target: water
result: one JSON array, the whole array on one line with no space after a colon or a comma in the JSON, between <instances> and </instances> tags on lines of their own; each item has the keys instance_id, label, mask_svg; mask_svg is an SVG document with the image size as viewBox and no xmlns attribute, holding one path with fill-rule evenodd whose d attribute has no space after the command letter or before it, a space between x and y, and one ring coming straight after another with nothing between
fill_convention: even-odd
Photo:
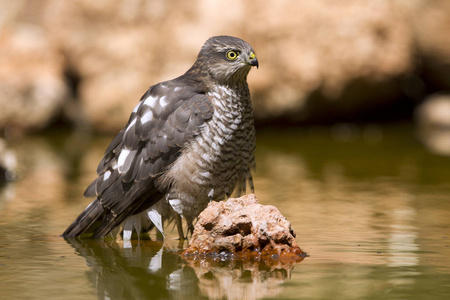
<instances>
[{"instance_id":1,"label":"water","mask_svg":"<svg viewBox=\"0 0 450 300\"><path fill-rule=\"evenodd\" d=\"M257 167L255 182L258 198L262 204L274 204L288 218L297 234L297 242L310 256L294 266L268 265L262 262L185 262L178 255L185 245L178 244L175 231L164 243L156 241L133 242L132 248L123 248L120 242L87 240L67 242L59 236L65 228L90 201L81 197L85 187L93 178L96 166L111 137L94 137L65 133L28 137L13 144L20 161L19 180L0 188L0 299L449 299L450 293L450 158L431 154L415 140L413 127L406 125L367 126L357 127L344 125L329 129L317 128L298 130L260 130L258 134Z\"/></svg>"}]
</instances>

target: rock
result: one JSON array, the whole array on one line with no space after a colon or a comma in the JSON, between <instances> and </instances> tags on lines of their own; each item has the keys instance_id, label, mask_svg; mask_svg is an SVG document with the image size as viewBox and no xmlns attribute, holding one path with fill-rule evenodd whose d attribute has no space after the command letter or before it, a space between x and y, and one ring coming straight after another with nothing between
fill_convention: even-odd
<instances>
[{"instance_id":1,"label":"rock","mask_svg":"<svg viewBox=\"0 0 450 300\"><path fill-rule=\"evenodd\" d=\"M286 218L282 216L276 207L269 205L264 206L259 204L254 194L236 198L231 198L226 201L208 203L208 207L200 214L192 236L189 242L189 247L182 254L187 260L196 257L207 258L236 259L269 258L301 261L304 255L295 240L295 234Z\"/></svg>"}]
</instances>

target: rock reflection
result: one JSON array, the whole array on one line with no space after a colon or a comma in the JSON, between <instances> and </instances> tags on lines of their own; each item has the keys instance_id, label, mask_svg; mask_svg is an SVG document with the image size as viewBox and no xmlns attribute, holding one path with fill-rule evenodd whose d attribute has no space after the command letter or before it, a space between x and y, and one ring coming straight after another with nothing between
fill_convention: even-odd
<instances>
[{"instance_id":1,"label":"rock reflection","mask_svg":"<svg viewBox=\"0 0 450 300\"><path fill-rule=\"evenodd\" d=\"M261 261L234 261L230 262L212 261L195 261L188 263L194 270L199 280L199 287L202 294L207 296L211 299L260 299L264 297L274 297L284 290L283 284L289 277L294 265L279 264L275 265Z\"/></svg>"},{"instance_id":2,"label":"rock reflection","mask_svg":"<svg viewBox=\"0 0 450 300\"><path fill-rule=\"evenodd\" d=\"M135 241L132 248L123 248L119 241L108 241L69 239L67 241L85 261L90 270L87 274L89 280L97 291L98 299L200 299L204 298L217 299L259 299L265 297L275 296L283 290L282 283L289 279L293 264L271 264L261 261L244 262L240 261L227 262L219 261L192 261L187 263L179 256L180 250L167 249L162 243L145 240Z\"/></svg>"}]
</instances>

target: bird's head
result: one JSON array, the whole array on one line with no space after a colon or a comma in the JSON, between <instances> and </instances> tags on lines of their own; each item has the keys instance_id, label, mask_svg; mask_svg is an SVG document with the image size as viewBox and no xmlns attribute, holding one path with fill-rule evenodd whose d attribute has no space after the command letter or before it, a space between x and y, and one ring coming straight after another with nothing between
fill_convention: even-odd
<instances>
[{"instance_id":1,"label":"bird's head","mask_svg":"<svg viewBox=\"0 0 450 300\"><path fill-rule=\"evenodd\" d=\"M215 36L210 38L206 41L199 54L196 63L197 66L207 72L216 82L223 83L229 83L241 81L245 81L248 74L252 66L260 67L253 48L248 43L241 39L229 36Z\"/></svg>"}]
</instances>

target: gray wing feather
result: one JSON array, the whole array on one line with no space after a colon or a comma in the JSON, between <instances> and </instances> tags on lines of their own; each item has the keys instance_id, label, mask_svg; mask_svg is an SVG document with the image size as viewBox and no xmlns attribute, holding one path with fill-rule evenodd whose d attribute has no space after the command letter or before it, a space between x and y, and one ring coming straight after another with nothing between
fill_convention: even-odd
<instances>
[{"instance_id":1,"label":"gray wing feather","mask_svg":"<svg viewBox=\"0 0 450 300\"><path fill-rule=\"evenodd\" d=\"M156 203L165 191L158 190L155 184L157 178L176 160L187 143L199 133L202 124L212 118L214 109L209 98L204 94L199 94L186 87L175 90L170 86L170 82L166 82L164 88L159 84L149 89L131 115L126 127L118 134L107 149L97 169L98 176L85 191L85 196L90 197L96 196L104 208L110 212L112 216L106 216L101 227L96 231L99 236L106 234L116 225L120 223L124 218Z\"/></svg>"}]
</instances>

